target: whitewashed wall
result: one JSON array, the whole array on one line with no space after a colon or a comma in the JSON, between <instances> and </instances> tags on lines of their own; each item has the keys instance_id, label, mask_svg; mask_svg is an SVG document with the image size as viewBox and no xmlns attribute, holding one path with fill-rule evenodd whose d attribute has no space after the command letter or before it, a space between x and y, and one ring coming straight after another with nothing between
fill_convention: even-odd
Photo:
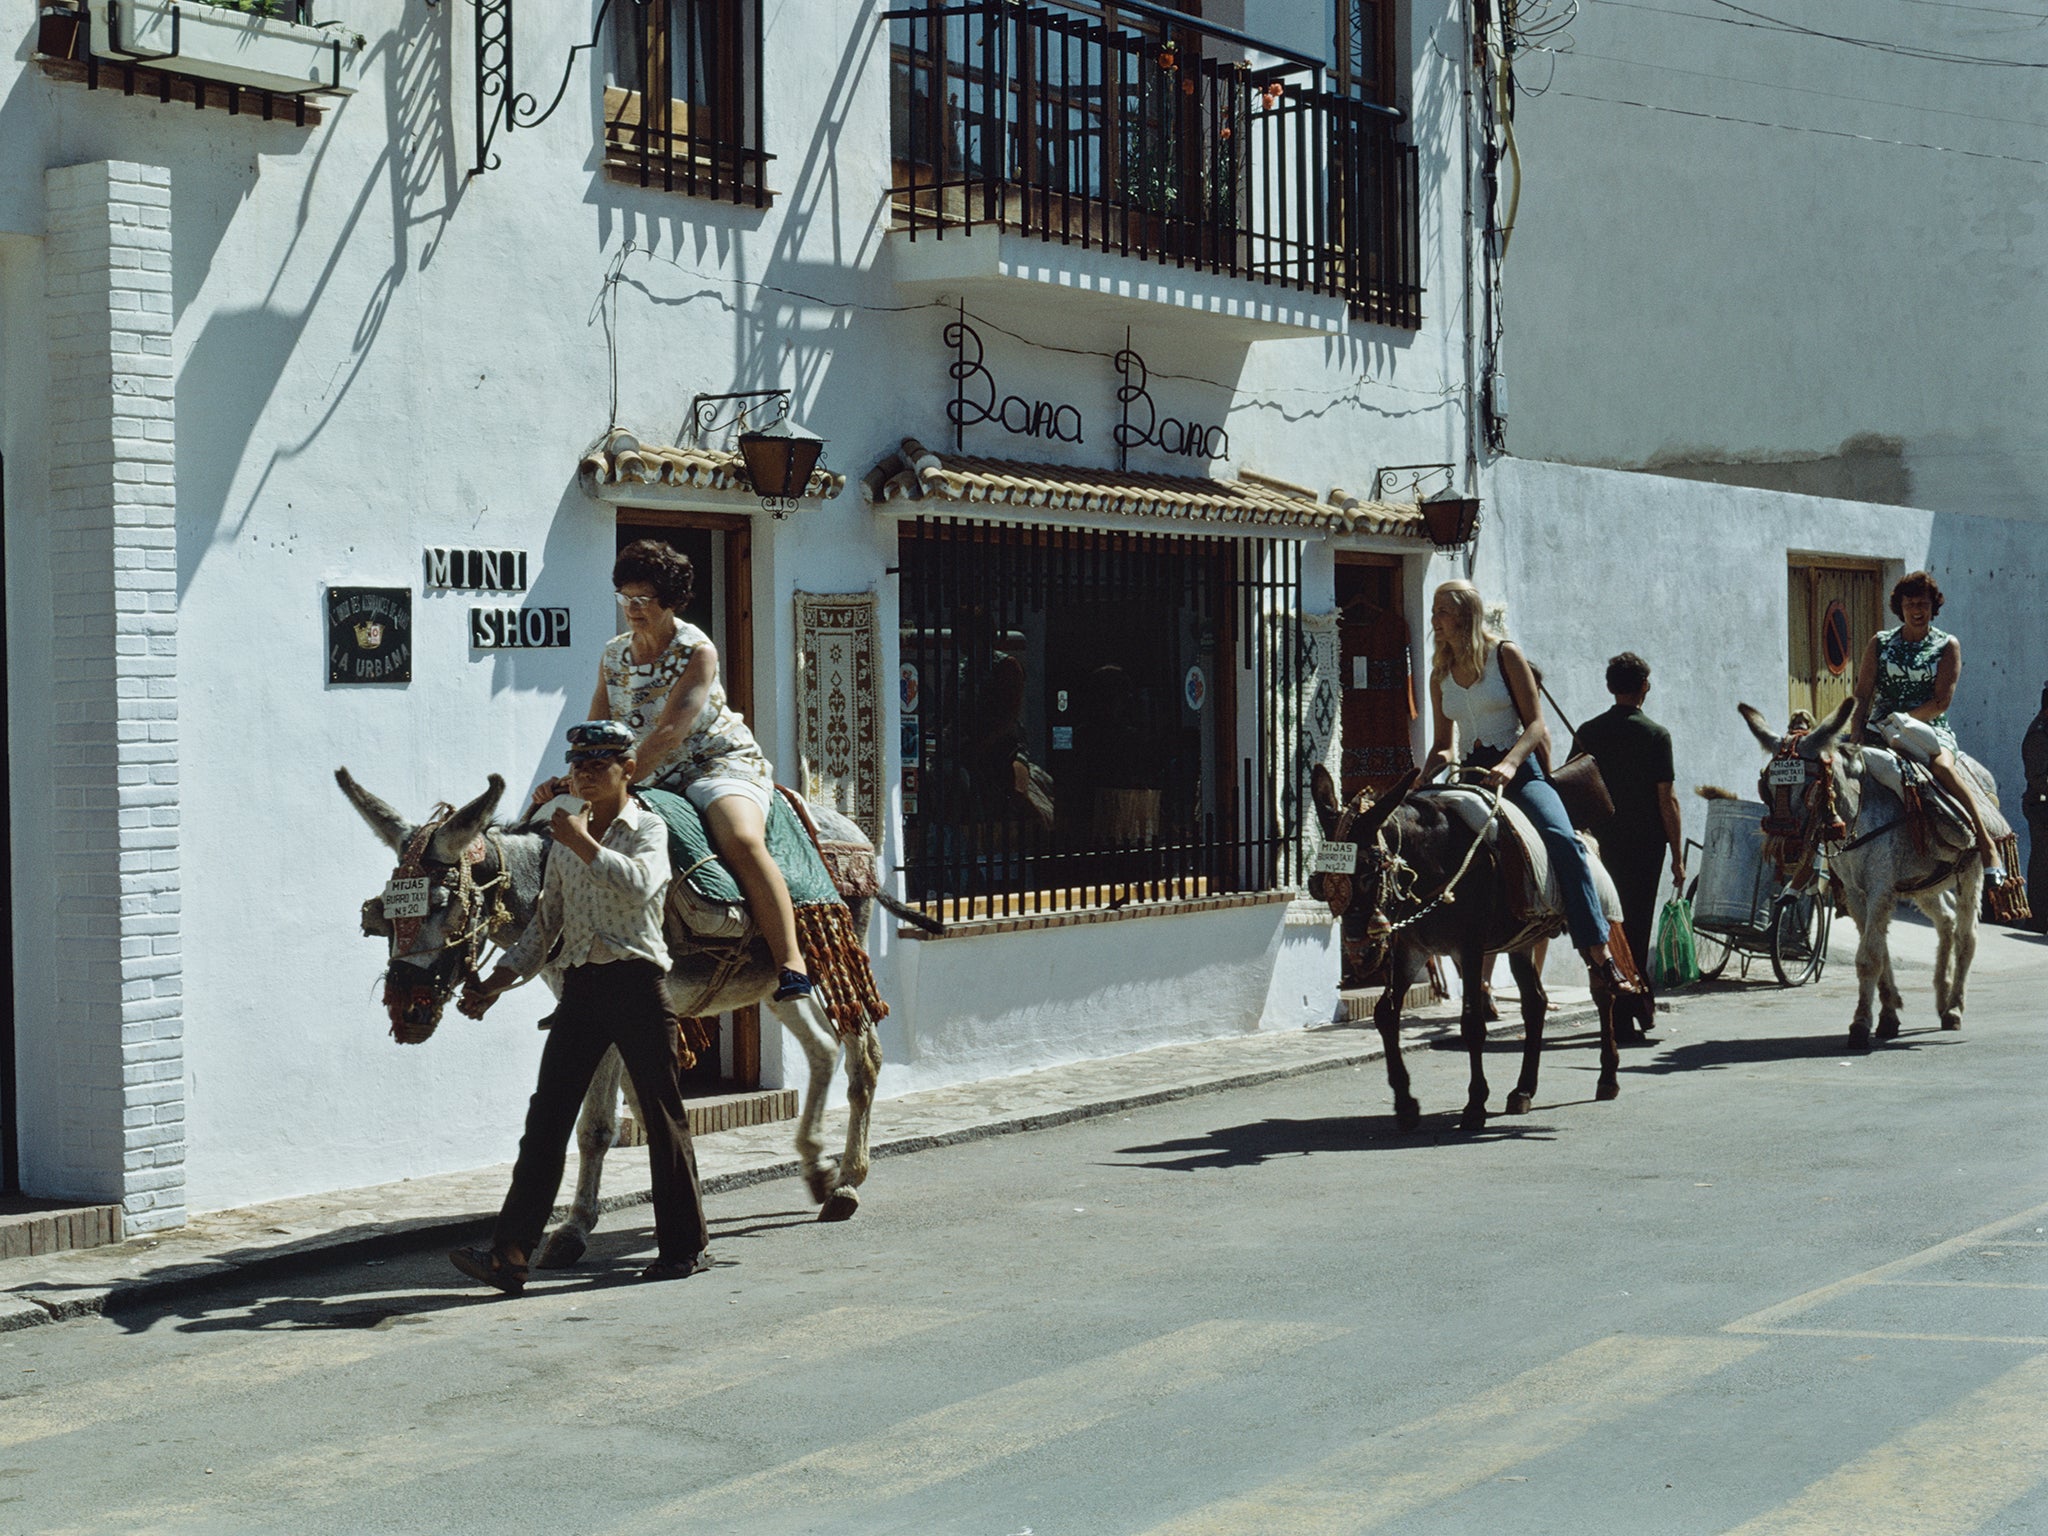
<instances>
[{"instance_id":1,"label":"whitewashed wall","mask_svg":"<svg viewBox=\"0 0 2048 1536\"><path fill-rule=\"evenodd\" d=\"M1557 701L1578 724L1613 703L1603 686L1606 659L1624 648L1638 652L1654 669L1647 712L1672 732L1680 803L1688 835L1701 836L1705 811L1693 788L1711 783L1753 798L1761 755L1734 707L1746 701L1778 721L1787 711L1789 555L1821 552L1886 562L1896 569L1937 567L1949 600L1939 621L1962 639L1966 664L1951 715L1965 747L1998 776L2005 814L2021 832L2019 741L2038 706L2040 661L2048 654L2048 613L2038 597L2040 573L2048 569L2048 525L2031 520L1963 516L1700 483L1668 477L1507 459L1495 465L1472 577L1490 597L1506 600L1510 630L1542 667Z\"/></svg>"},{"instance_id":2,"label":"whitewashed wall","mask_svg":"<svg viewBox=\"0 0 2048 1536\"><path fill-rule=\"evenodd\" d=\"M1582 4L1559 53L1524 58L1515 124L1525 179L1504 272L1509 451L1523 457L1656 470L1843 499L2010 517L2048 518L2048 430L2035 398L2048 325L2048 184L2041 128L2042 29L2001 8L1847 0L1781 12L1817 32L2032 67L1947 62L1776 29L1729 8Z\"/></svg>"},{"instance_id":3,"label":"whitewashed wall","mask_svg":"<svg viewBox=\"0 0 2048 1536\"><path fill-rule=\"evenodd\" d=\"M47 649L50 378L39 358L48 167L132 160L169 173L172 244L185 1115L182 1202L194 1210L481 1164L511 1156L538 1049L535 992L517 994L482 1026L452 1016L424 1047L391 1045L374 995L382 950L356 934L357 903L380 888L391 864L331 785L338 763L409 814L474 794L495 770L521 795L588 702L598 646L615 628L608 581L613 517L576 483L578 458L608 425L612 373L599 303L616 264L617 420L653 442L678 438L692 393L789 385L798 419L830 439L829 462L855 479L907 433L944 442L944 315L895 283L882 197L888 162L888 70L876 3L767 4L772 209L759 212L607 183L597 166L598 81L579 63L561 111L542 128L498 136L499 168L472 179L469 9L365 0L344 9L369 39L360 92L310 130L48 81L20 48L0 63L0 286L9 477L10 664L24 1141L31 1189L68 1194L43 1090L75 1067L51 970L49 809L61 778L45 726L64 697ZM898 1007L885 1035L889 1092L1081 1055L1324 1016L1335 969L1324 929L1290 929L1269 909L911 948L883 935L877 979ZM1355 326L1335 336L1247 340L1166 301L1137 338L1154 368L1199 374L1187 411L1228 425L1233 464L1363 495L1377 465L1461 457L1458 197L1442 58L1416 39L1429 323L1418 335ZM758 734L789 772L791 592L878 589L894 647L893 536L850 489L834 503L759 529L755 562ZM1083 401L1094 427L1079 451L980 434L969 451L1108 465L1109 363L1129 316L1026 295L975 306L1029 339L1097 352L1094 360L1011 344L1004 389ZM576 644L569 652L471 652L465 628L471 594L420 592L422 547L453 542L531 550L533 603L571 606ZM327 687L319 600L326 584L414 588L415 678L408 687ZM547 96L596 7L521 5L518 85ZM1285 10L1309 47L1327 30ZM967 992L969 974L1012 989Z\"/></svg>"}]
</instances>

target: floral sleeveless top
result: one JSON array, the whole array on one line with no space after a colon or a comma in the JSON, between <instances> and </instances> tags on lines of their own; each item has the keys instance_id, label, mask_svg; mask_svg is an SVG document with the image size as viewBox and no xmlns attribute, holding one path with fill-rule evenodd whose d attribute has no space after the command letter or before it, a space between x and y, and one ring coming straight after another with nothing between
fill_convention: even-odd
<instances>
[{"instance_id":1,"label":"floral sleeveless top","mask_svg":"<svg viewBox=\"0 0 2048 1536\"><path fill-rule=\"evenodd\" d=\"M773 786L773 770L741 716L730 707L721 681L713 681L702 714L674 752L659 765L641 764L641 782L673 790L702 777L739 778ZM679 619L674 639L652 664L642 665L633 660L631 631L616 637L605 646L601 665L611 717L627 726L638 745L651 733L670 694L698 646L709 641L703 631Z\"/></svg>"},{"instance_id":2,"label":"floral sleeveless top","mask_svg":"<svg viewBox=\"0 0 2048 1536\"><path fill-rule=\"evenodd\" d=\"M1878 633L1875 641L1877 672L1870 718L1874 723L1893 713L1908 712L1925 704L1933 696L1936 674L1942 653L1954 637L1932 625L1923 639L1917 642L1906 640L1900 627ZM1956 743L1953 730L1945 713L1929 722L1954 751Z\"/></svg>"}]
</instances>

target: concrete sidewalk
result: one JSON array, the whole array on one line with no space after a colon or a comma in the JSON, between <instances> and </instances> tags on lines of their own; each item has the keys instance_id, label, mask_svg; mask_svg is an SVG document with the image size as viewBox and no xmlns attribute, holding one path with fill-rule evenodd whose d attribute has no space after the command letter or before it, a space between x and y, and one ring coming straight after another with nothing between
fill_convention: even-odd
<instances>
[{"instance_id":1,"label":"concrete sidewalk","mask_svg":"<svg viewBox=\"0 0 2048 1536\"><path fill-rule=\"evenodd\" d=\"M105 1311L166 1295L419 1247L483 1237L509 1183L510 1164L202 1214L179 1230L119 1244L0 1261L0 1332ZM1383 1053L1372 1026L1357 1022L1301 1031L1251 1034L1169 1047L900 1096L875 1105L870 1140L874 1159L1079 1120L1376 1059ZM793 1121L715 1132L695 1139L702 1186L708 1196L799 1173L792 1145ZM620 1148L610 1156L601 1208L610 1211L648 1202L648 1167L638 1148ZM1554 1037L1581 1031L1596 1018L1586 993L1555 989L1548 1027ZM1443 1004L1408 1016L1415 1047L1456 1029L1454 1008ZM1489 1027L1495 1038L1520 1034L1510 995L1502 995L1503 1022ZM826 1144L830 1156L844 1143L844 1109L828 1114ZM573 1188L577 1160L572 1146L564 1190Z\"/></svg>"}]
</instances>

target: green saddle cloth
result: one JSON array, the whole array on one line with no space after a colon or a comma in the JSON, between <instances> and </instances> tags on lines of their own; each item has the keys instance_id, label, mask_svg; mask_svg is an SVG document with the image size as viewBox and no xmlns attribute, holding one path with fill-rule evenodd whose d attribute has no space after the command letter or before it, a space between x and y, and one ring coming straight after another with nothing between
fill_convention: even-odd
<instances>
[{"instance_id":1,"label":"green saddle cloth","mask_svg":"<svg viewBox=\"0 0 2048 1536\"><path fill-rule=\"evenodd\" d=\"M717 857L698 810L684 796L650 788L639 792L644 803L662 818L668 829L671 864L677 877L686 879L694 890L707 901L744 905L744 896L726 865ZM780 792L776 793L765 836L769 850L784 876L794 905L839 904L841 900L806 829Z\"/></svg>"}]
</instances>

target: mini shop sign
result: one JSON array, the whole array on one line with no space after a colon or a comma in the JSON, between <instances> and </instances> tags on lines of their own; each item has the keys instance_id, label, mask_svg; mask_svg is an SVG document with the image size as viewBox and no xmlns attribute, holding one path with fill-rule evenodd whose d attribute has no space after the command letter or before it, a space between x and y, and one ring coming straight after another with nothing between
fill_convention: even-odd
<instances>
[{"instance_id":1,"label":"mini shop sign","mask_svg":"<svg viewBox=\"0 0 2048 1536\"><path fill-rule=\"evenodd\" d=\"M411 591L403 588L328 587L325 594L329 683L352 685L411 681L412 631Z\"/></svg>"},{"instance_id":2,"label":"mini shop sign","mask_svg":"<svg viewBox=\"0 0 2048 1536\"><path fill-rule=\"evenodd\" d=\"M524 550L429 546L424 549L427 587L447 590L524 591L528 586L528 552Z\"/></svg>"},{"instance_id":3,"label":"mini shop sign","mask_svg":"<svg viewBox=\"0 0 2048 1536\"><path fill-rule=\"evenodd\" d=\"M543 648L567 648L571 643L570 609L566 607L488 608L477 607L470 611L471 646L476 649Z\"/></svg>"}]
</instances>

